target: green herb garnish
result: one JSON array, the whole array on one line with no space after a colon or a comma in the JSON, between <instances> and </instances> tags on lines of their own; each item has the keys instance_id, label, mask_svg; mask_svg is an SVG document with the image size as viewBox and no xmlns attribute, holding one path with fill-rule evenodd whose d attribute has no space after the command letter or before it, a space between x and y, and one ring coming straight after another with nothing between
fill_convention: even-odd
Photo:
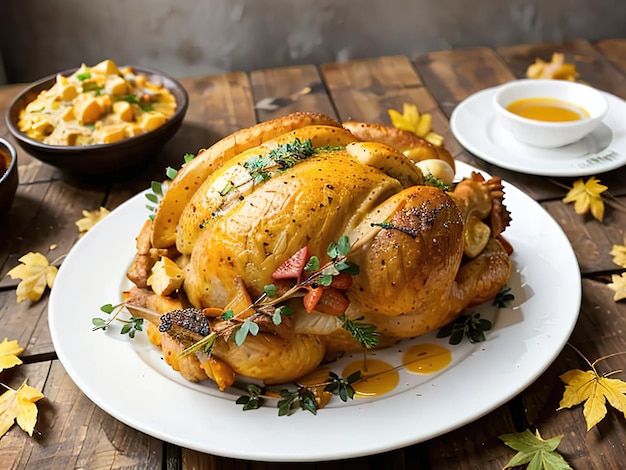
<instances>
[{"instance_id":1,"label":"green herb garnish","mask_svg":"<svg viewBox=\"0 0 626 470\"><path fill-rule=\"evenodd\" d=\"M492 327L491 321L480 318L479 312L472 315L461 315L452 323L440 329L436 336L439 338L450 337L449 344L454 345L458 345L466 336L471 343L476 343L485 341L484 331L489 331Z\"/></svg>"},{"instance_id":2,"label":"green herb garnish","mask_svg":"<svg viewBox=\"0 0 626 470\"><path fill-rule=\"evenodd\" d=\"M505 285L498 293L493 300L493 305L501 308L505 308L509 306L511 302L516 298L511 292L511 287Z\"/></svg>"}]
</instances>

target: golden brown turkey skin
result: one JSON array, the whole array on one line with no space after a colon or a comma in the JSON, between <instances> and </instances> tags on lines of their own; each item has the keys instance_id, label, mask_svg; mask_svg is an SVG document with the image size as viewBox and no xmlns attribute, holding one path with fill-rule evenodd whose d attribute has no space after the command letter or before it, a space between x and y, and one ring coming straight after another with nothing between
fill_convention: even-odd
<instances>
[{"instance_id":1,"label":"golden brown turkey skin","mask_svg":"<svg viewBox=\"0 0 626 470\"><path fill-rule=\"evenodd\" d=\"M403 188L399 182L373 167L360 164L344 150L319 155L297 165L289 171L271 178L246 197L227 214L215 217L205 224L192 252L190 262L186 269L184 289L191 303L199 307L223 307L235 294L237 276L241 276L254 299L261 294L264 286L273 283L271 275L284 261L307 244L311 253L317 255L323 263L329 260L326 251L329 244L354 228L380 203Z\"/></svg>"},{"instance_id":2,"label":"golden brown turkey skin","mask_svg":"<svg viewBox=\"0 0 626 470\"><path fill-rule=\"evenodd\" d=\"M400 147L388 147L401 141L409 150L418 145L426 158L438 158L455 166L447 151L440 156L435 148L382 126L353 123L353 133L320 116L286 116L284 135L260 125L253 138L228 144L228 139L200 154L201 159L186 167L163 198L153 224L151 246L143 246L139 254L161 247L179 251L186 260L181 298L197 309L206 308L213 328L233 322L217 318L244 292L246 300L234 313L252 312L251 299L259 299L266 286L273 283L272 274L304 246L324 264L330 261L326 251L330 243L347 234L352 247L347 259L361 268L345 292L350 302L345 315L352 320L373 324L381 335L380 346L387 346L397 339L417 336L434 330L454 320L464 309L493 298L509 279L512 261L498 239L510 219L503 202L502 184L498 178L486 181L476 173L448 191L424 184L424 174ZM223 390L236 374L273 383L292 381L318 366L323 358L362 348L334 316L305 311L300 296L287 301L296 311L288 334L264 329L261 320L255 319L263 330L238 346L227 336L218 338L211 353L212 364L202 357L190 356L169 361L192 381L211 376ZM273 171L269 177L257 181L249 165L295 139L311 141L317 150L291 167ZM139 286L152 258L138 256L144 263L131 269ZM159 342L165 353L181 351L181 345L167 339Z\"/></svg>"}]
</instances>

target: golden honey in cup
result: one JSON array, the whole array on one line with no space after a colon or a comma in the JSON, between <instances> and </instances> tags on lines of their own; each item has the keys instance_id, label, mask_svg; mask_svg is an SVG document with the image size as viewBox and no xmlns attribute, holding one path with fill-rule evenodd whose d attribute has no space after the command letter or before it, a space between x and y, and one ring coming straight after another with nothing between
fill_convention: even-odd
<instances>
[{"instance_id":1,"label":"golden honey in cup","mask_svg":"<svg viewBox=\"0 0 626 470\"><path fill-rule=\"evenodd\" d=\"M529 119L551 122L558 122L575 121L590 117L589 113L583 108L567 101L555 98L543 98L525 98L513 102L506 107L507 110L519 116Z\"/></svg>"}]
</instances>

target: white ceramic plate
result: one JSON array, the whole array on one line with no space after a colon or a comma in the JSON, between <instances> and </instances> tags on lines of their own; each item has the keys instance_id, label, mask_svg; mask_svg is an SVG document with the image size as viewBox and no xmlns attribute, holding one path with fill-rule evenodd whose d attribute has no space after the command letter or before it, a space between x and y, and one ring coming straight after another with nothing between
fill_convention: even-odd
<instances>
[{"instance_id":1,"label":"white ceramic plate","mask_svg":"<svg viewBox=\"0 0 626 470\"><path fill-rule=\"evenodd\" d=\"M497 87L492 87L471 95L460 103L454 110L450 119L451 129L455 137L467 150L486 161L503 168L534 175L574 177L597 174L618 168L626 164L626 102L611 94L604 92L609 105L609 110L599 127L591 133L579 141L559 148L549 149L536 148L517 141L510 132L505 129L497 122L492 102Z\"/></svg>"},{"instance_id":2,"label":"white ceramic plate","mask_svg":"<svg viewBox=\"0 0 626 470\"><path fill-rule=\"evenodd\" d=\"M568 240L556 222L535 202L516 188L506 184L506 202L513 215L513 222L505 233L515 248L514 269L510 283L516 300L507 308L497 310L489 303L474 309L495 324L484 343L451 346L453 363L440 373L422 376L401 371L400 385L394 392L377 399L358 399L347 402L334 401L314 415L301 410L288 417L279 417L274 404L246 412L234 402L241 392L219 393L210 380L197 385L187 382L165 364L159 352L140 334L133 340L119 334L119 327L92 332L91 318L105 315L99 310L103 304L120 302L122 289L129 287L124 275L134 256L135 238L147 215L143 193L127 201L98 224L75 245L60 269L49 303L49 321L52 338L58 357L77 386L102 409L127 425L160 439L203 452L230 457L263 461L317 461L347 458L382 452L424 441L473 421L501 405L532 383L559 354L570 335L578 315L581 291L578 264ZM415 342L447 344L447 339L437 339L433 334L409 340L376 355L389 362L397 361L399 352ZM459 163L460 174L469 174L469 166Z\"/></svg>"}]
</instances>

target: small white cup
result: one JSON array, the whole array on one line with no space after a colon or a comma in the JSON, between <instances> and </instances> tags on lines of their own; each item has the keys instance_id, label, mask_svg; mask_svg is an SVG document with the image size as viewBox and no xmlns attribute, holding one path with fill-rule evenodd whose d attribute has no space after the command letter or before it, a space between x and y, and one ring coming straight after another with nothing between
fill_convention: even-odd
<instances>
[{"instance_id":1,"label":"small white cup","mask_svg":"<svg viewBox=\"0 0 626 470\"><path fill-rule=\"evenodd\" d=\"M518 140L522 143L541 148L554 148L563 146L577 141L594 130L601 122L608 110L608 102L601 92L591 86L571 81L543 79L521 79L509 82L500 86L493 97L493 104L498 122ZM529 98L547 98L565 101L582 108L588 112L589 116L576 121L551 122L525 118L510 112L506 108L515 101Z\"/></svg>"}]
</instances>

